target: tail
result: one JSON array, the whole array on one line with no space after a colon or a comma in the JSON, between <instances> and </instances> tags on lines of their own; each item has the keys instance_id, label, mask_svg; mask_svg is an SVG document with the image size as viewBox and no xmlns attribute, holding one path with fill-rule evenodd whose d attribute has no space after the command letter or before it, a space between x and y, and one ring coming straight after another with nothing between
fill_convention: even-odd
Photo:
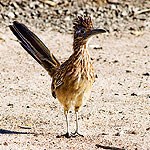
<instances>
[{"instance_id":1,"label":"tail","mask_svg":"<svg viewBox=\"0 0 150 150\"><path fill-rule=\"evenodd\" d=\"M9 26L14 35L17 37L20 42L21 45L34 59L47 70L50 76L52 77L55 72L55 71L60 65L60 64L56 58L55 58L53 54L51 54L49 50L39 38L32 32L23 24L20 23L14 20L13 25L11 25Z\"/></svg>"}]
</instances>

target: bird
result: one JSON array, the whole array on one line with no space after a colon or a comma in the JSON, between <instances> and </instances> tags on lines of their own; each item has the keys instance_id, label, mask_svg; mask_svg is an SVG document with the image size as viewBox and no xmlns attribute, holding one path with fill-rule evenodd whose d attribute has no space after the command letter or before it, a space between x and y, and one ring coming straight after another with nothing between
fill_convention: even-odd
<instances>
[{"instance_id":1,"label":"bird","mask_svg":"<svg viewBox=\"0 0 150 150\"><path fill-rule=\"evenodd\" d=\"M95 80L95 76L94 71L93 64L89 53L88 46L89 39L95 35L106 32L106 29L94 28L92 20L90 16L77 16L73 22L73 45L72 47L73 51L70 57L61 64L57 59L39 38L29 29L22 23L17 22L19 21L14 21L9 27L13 34L18 38L19 42L24 49L46 70L52 79L51 88L51 92L53 97L59 101L63 106L66 123L67 132L61 135L67 137L65 138L80 136L84 137L79 131L78 118L78 114L79 110L83 104L84 101L88 100L91 92L92 86ZM75 132L70 132L69 126L69 122L68 113L72 106L75 112L76 120L76 125Z\"/></svg>"}]
</instances>

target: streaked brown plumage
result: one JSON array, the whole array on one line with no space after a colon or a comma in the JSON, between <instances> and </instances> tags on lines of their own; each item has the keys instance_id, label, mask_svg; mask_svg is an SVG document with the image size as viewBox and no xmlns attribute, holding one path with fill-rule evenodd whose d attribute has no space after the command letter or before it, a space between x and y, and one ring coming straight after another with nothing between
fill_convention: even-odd
<instances>
[{"instance_id":1,"label":"streaked brown plumage","mask_svg":"<svg viewBox=\"0 0 150 150\"><path fill-rule=\"evenodd\" d=\"M59 61L55 58L53 54L51 54L49 50L37 36L32 32L24 25L16 21L9 27L12 31L19 40L23 48L40 64L47 70L49 74L52 78L52 83L51 88L53 97L58 99L64 108L64 113L66 117L67 127L67 133L64 135L67 137L78 135L82 136L78 131L78 111L82 104L84 100L88 99L90 94L92 85L94 81L94 72L93 68L87 47L87 43L90 37L97 34L107 32L102 29L94 29L92 22L90 17L78 17L74 22L74 35L73 50L73 54L64 63L60 65ZM71 106L73 106L76 114L76 129L75 133L70 133L69 128L68 116L68 112Z\"/></svg>"}]
</instances>

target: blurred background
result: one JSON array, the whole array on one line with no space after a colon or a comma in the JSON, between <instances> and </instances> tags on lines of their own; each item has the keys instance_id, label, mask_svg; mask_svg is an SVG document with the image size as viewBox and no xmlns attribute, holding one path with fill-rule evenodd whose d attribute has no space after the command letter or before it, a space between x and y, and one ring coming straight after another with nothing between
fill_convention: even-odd
<instances>
[{"instance_id":1,"label":"blurred background","mask_svg":"<svg viewBox=\"0 0 150 150\"><path fill-rule=\"evenodd\" d=\"M78 15L90 15L94 20L94 24L98 27L102 27L107 29L111 32L117 32L128 31L126 32L149 30L150 28L150 0L0 0L0 26L7 27L13 20L17 20L27 24L28 25L32 25L43 30L48 28L52 28L52 30L56 30L60 32L64 32L71 33L72 31L72 22L74 18Z\"/></svg>"}]
</instances>

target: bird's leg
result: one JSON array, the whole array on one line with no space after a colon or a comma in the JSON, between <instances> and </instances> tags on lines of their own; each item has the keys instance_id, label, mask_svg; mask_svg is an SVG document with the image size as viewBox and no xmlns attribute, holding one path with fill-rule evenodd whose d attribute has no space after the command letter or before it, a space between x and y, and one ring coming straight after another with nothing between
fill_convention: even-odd
<instances>
[{"instance_id":1,"label":"bird's leg","mask_svg":"<svg viewBox=\"0 0 150 150\"><path fill-rule=\"evenodd\" d=\"M64 112L66 119L67 131L67 133L62 135L63 136L67 137L65 138L70 138L71 136L69 129L69 122L68 115L68 111L64 111Z\"/></svg>"},{"instance_id":2,"label":"bird's leg","mask_svg":"<svg viewBox=\"0 0 150 150\"><path fill-rule=\"evenodd\" d=\"M84 137L83 135L79 133L79 129L78 120L78 111L75 111L76 117L76 129L74 133L72 133L72 136L78 136L76 135Z\"/></svg>"},{"instance_id":3,"label":"bird's leg","mask_svg":"<svg viewBox=\"0 0 150 150\"><path fill-rule=\"evenodd\" d=\"M76 131L74 132L78 133L78 127L79 129L78 122L78 111L75 112L76 116Z\"/></svg>"},{"instance_id":4,"label":"bird's leg","mask_svg":"<svg viewBox=\"0 0 150 150\"><path fill-rule=\"evenodd\" d=\"M71 136L71 134L69 130L69 123L68 114L68 110L64 110L65 118L66 118L67 132L66 133L59 136L57 136L57 138L66 137L66 138L70 138Z\"/></svg>"},{"instance_id":5,"label":"bird's leg","mask_svg":"<svg viewBox=\"0 0 150 150\"><path fill-rule=\"evenodd\" d=\"M68 112L68 110L66 114L65 112L66 121L67 129L66 137L69 137L70 136L69 127Z\"/></svg>"}]
</instances>

